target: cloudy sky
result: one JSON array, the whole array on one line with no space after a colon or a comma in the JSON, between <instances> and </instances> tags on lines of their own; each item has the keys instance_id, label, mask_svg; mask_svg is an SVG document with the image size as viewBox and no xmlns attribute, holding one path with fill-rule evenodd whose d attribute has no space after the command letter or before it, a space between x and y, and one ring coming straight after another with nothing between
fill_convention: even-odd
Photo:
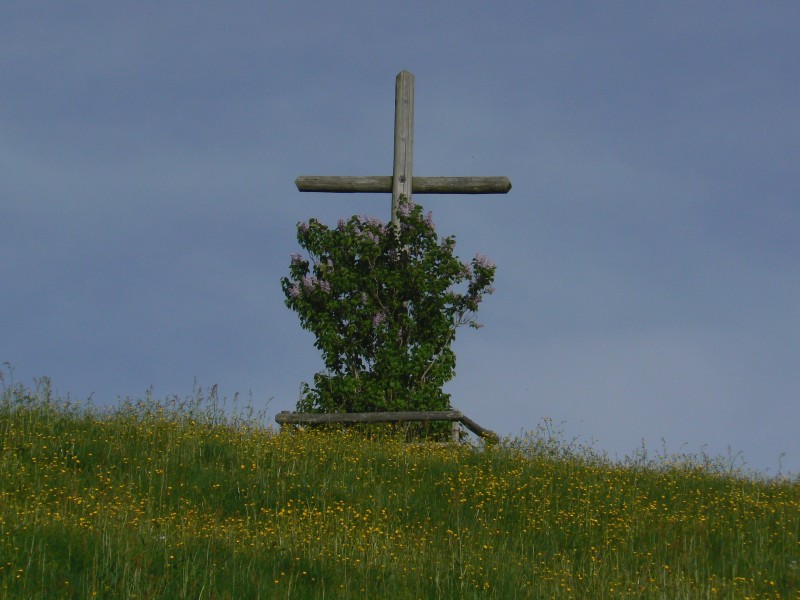
<instances>
[{"instance_id":1,"label":"cloudy sky","mask_svg":"<svg viewBox=\"0 0 800 600\"><path fill-rule=\"evenodd\" d=\"M553 426L617 458L637 451L709 453L770 474L800 471L800 28L800 5L794 2L672 2L658 5L636 2L135 2L74 3L9 1L0 8L0 359L13 365L14 379L31 386L35 377L50 376L57 393L112 406L119 397L191 395L194 382L230 397L239 392L271 415L295 407L299 386L323 366L312 337L284 305L279 281L288 271L297 222L313 216L329 223L357 213L389 219L390 199L385 195L300 194L292 183L299 174L374 175L391 174L395 75L404 68L416 76L414 165L416 175L508 175L514 187L506 196L417 196L442 234L455 234L461 259L484 253L497 263L496 292L481 305L482 330L460 329L456 342L457 376L447 387L454 405L483 426L514 436L551 418Z\"/></svg>"}]
</instances>

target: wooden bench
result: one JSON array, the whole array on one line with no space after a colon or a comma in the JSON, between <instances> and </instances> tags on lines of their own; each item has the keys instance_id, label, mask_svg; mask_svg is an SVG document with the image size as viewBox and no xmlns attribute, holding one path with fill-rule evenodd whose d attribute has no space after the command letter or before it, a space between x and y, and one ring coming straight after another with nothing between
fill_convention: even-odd
<instances>
[{"instance_id":1,"label":"wooden bench","mask_svg":"<svg viewBox=\"0 0 800 600\"><path fill-rule=\"evenodd\" d=\"M499 441L499 437L495 432L482 427L459 411L455 410L448 411L408 411L386 412L350 413L300 413L285 411L278 413L275 417L276 422L282 426L287 425L312 425L345 423L349 424L358 423L418 422L448 421L453 424L451 438L453 442L459 442L458 427L458 422L479 437L495 443Z\"/></svg>"}]
</instances>

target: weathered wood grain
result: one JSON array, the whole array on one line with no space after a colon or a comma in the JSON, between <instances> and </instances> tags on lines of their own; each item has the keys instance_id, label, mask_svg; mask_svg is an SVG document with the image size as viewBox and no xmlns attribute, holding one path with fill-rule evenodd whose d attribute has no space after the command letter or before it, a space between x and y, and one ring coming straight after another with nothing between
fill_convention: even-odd
<instances>
[{"instance_id":1,"label":"weathered wood grain","mask_svg":"<svg viewBox=\"0 0 800 600\"><path fill-rule=\"evenodd\" d=\"M411 186L413 193L422 194L503 194L509 192L512 186L508 177L502 176L480 177L469 176L463 177L435 177L413 176ZM297 189L302 192L365 193L387 193L393 190L393 178L389 176L300 176L294 181Z\"/></svg>"},{"instance_id":2,"label":"weathered wood grain","mask_svg":"<svg viewBox=\"0 0 800 600\"><path fill-rule=\"evenodd\" d=\"M392 187L391 218L393 223L397 224L397 213L399 206L399 199L402 195L411 200L413 191L412 181L413 165L414 85L414 76L410 72L403 70L396 76L395 111L394 147Z\"/></svg>"},{"instance_id":3,"label":"weathered wood grain","mask_svg":"<svg viewBox=\"0 0 800 600\"><path fill-rule=\"evenodd\" d=\"M392 193L391 220L396 224L400 196L404 195L411 201L414 194L506 194L511 188L511 183L507 177L413 177L414 111L414 75L404 69L396 76L395 102L394 157L392 176L302 176L297 178L295 184L300 192L363 193Z\"/></svg>"},{"instance_id":4,"label":"weathered wood grain","mask_svg":"<svg viewBox=\"0 0 800 600\"><path fill-rule=\"evenodd\" d=\"M281 425L304 425L346 423L414 422L447 421L460 422L468 429L480 437L496 441L500 439L495 432L482 427L459 411L451 411L407 411L385 412L349 413L300 413L285 411L279 412L275 417L275 421Z\"/></svg>"}]
</instances>

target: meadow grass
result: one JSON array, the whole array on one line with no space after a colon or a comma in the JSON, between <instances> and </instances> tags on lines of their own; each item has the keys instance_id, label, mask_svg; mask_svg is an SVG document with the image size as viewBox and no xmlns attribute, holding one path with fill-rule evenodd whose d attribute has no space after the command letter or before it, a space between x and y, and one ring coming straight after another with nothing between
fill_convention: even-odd
<instances>
[{"instance_id":1,"label":"meadow grass","mask_svg":"<svg viewBox=\"0 0 800 600\"><path fill-rule=\"evenodd\" d=\"M214 394L187 399L123 401L112 411L53 398L46 381L32 391L17 385L4 387L0 411L0 598L614 598L800 598L800 481L721 472L714 461L675 457L653 462L613 463L587 449L564 443L542 430L492 446L407 444L402 433L335 430L273 431L252 415L226 417Z\"/></svg>"}]
</instances>

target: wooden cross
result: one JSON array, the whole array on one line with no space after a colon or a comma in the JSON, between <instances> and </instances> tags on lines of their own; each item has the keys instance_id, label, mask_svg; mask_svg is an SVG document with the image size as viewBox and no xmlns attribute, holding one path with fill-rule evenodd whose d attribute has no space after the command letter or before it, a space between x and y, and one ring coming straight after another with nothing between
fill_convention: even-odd
<instances>
[{"instance_id":1,"label":"wooden cross","mask_svg":"<svg viewBox=\"0 0 800 600\"><path fill-rule=\"evenodd\" d=\"M412 175L413 153L414 75L404 70L399 73L396 78L394 148L393 176L301 176L296 179L295 184L300 192L327 192L350 193L358 192L379 193L392 193L391 216L393 224L397 224L397 213L400 195L406 196L411 201L412 191L419 194L483 194L506 193L511 189L511 181L506 177L420 177Z\"/></svg>"}]
</instances>

